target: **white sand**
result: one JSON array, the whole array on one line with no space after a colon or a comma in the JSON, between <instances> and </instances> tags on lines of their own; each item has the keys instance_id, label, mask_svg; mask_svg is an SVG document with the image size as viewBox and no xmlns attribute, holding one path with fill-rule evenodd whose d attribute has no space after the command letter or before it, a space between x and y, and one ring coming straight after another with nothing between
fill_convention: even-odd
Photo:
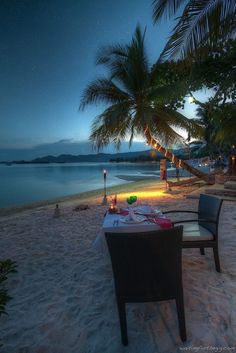
<instances>
[{"instance_id":1,"label":"white sand","mask_svg":"<svg viewBox=\"0 0 236 353\"><path fill-rule=\"evenodd\" d=\"M53 218L53 209L48 207L40 208L2 217L0 223L0 255L2 259L9 258L17 262L17 273L9 275L7 286L13 299L7 305L8 316L0 316L0 337L4 344L0 351L4 353L75 353L169 353L188 351L213 352L206 347L212 346L220 348L229 347L224 352L236 352L236 202L224 202L220 219L219 242L222 273L215 272L212 250L207 248L205 256L201 256L198 249L183 250L183 279L187 333L188 340L184 345L179 338L177 316L174 302L150 303L147 311L144 304L130 304L127 308L127 315L129 344L126 348L121 345L120 330L113 285L111 269L101 254L94 252L91 245L102 223L103 215L106 208L98 203L101 199L90 201L90 209L78 212L73 210L75 203L62 205L62 214L60 218ZM163 210L176 208L187 209L196 209L198 201L184 198L180 195L158 199L150 199L150 203L161 206Z\"/></svg>"}]
</instances>

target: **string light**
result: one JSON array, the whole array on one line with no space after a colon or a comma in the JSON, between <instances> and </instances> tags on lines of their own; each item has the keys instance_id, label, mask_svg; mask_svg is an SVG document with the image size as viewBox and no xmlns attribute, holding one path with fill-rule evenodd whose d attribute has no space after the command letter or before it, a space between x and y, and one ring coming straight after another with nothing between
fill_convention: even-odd
<instances>
[{"instance_id":1,"label":"string light","mask_svg":"<svg viewBox=\"0 0 236 353\"><path fill-rule=\"evenodd\" d=\"M195 100L193 96L190 96L188 99L188 101L190 104L195 102Z\"/></svg>"}]
</instances>

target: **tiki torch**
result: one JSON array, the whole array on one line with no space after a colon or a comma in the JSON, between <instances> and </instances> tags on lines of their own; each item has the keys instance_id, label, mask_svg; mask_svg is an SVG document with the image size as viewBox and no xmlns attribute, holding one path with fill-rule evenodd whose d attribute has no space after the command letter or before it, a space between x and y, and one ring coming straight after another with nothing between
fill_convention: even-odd
<instances>
[{"instance_id":1,"label":"tiki torch","mask_svg":"<svg viewBox=\"0 0 236 353\"><path fill-rule=\"evenodd\" d=\"M106 190L106 182L107 172L104 168L103 172L104 184L104 195L102 203L102 205L107 205L107 201Z\"/></svg>"}]
</instances>

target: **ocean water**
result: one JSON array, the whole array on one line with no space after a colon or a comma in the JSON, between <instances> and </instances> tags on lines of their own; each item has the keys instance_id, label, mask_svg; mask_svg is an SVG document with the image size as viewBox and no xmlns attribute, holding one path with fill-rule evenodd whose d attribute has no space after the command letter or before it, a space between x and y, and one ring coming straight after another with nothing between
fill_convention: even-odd
<instances>
[{"instance_id":1,"label":"ocean water","mask_svg":"<svg viewBox=\"0 0 236 353\"><path fill-rule=\"evenodd\" d=\"M157 172L159 168L158 164L146 163L141 164L127 163L66 163L64 164L44 164L14 165L8 166L4 165L0 165L0 208L18 206L31 203L74 194L87 191L103 188L103 170L107 169L107 187L127 183L127 182L116 177L116 175L123 174L133 174L140 173Z\"/></svg>"}]
</instances>

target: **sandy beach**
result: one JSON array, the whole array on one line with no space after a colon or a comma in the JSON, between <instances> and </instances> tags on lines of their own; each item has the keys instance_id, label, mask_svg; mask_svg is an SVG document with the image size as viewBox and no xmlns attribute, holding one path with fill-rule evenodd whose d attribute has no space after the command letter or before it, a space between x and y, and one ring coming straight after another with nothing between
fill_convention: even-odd
<instances>
[{"instance_id":1,"label":"sandy beach","mask_svg":"<svg viewBox=\"0 0 236 353\"><path fill-rule=\"evenodd\" d=\"M206 256L201 256L198 249L183 249L183 280L187 334L187 342L183 344L179 337L177 316L174 301L144 304L131 304L127 306L127 317L129 341L128 347L123 347L120 338L120 332L111 267L104 255L94 250L92 244L100 230L107 206L101 206L102 197L101 190L19 209L0 211L0 239L1 259L9 258L17 262L17 273L10 274L6 284L12 298L7 305L6 309L9 315L0 317L0 335L3 345L0 349L2 353L118 353L126 352L133 353L172 353L186 351L212 352L217 351L236 352L236 204L232 201L224 201L220 217L219 246L222 274L215 271L212 249L206 249ZM197 209L198 199L186 199L185 194L192 191L191 187L166 193L164 184L158 184L148 181L119 186L108 190L108 194L117 192L119 206L126 206L125 198L132 193L137 194L139 202L146 202L160 207L163 211L173 209ZM54 217L55 202L59 202L61 215L57 218ZM87 204L89 208L83 211L75 211L75 207L80 204Z\"/></svg>"}]
</instances>

